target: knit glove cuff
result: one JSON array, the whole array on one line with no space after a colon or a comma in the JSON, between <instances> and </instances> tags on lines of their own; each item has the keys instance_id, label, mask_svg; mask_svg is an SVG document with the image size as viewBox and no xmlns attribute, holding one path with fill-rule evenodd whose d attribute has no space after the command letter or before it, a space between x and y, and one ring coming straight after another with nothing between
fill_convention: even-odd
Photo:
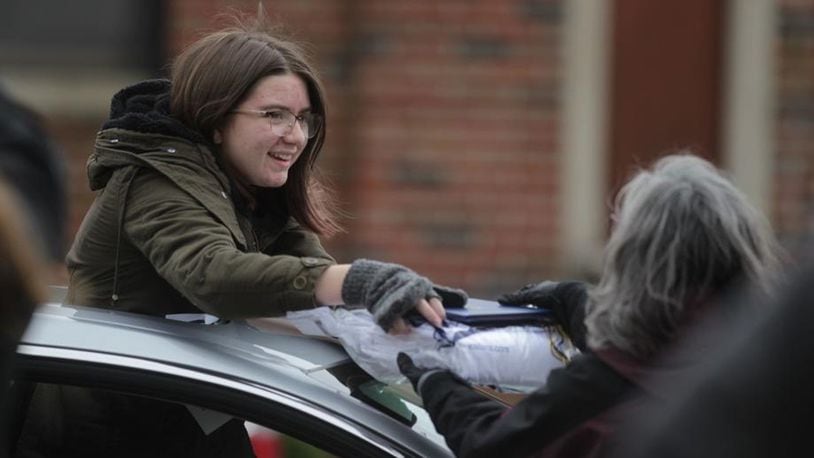
<instances>
[{"instance_id":1,"label":"knit glove cuff","mask_svg":"<svg viewBox=\"0 0 814 458\"><path fill-rule=\"evenodd\" d=\"M450 287L433 284L433 289L440 298L445 308L461 308L465 306L468 300L468 295L464 290Z\"/></svg>"},{"instance_id":2,"label":"knit glove cuff","mask_svg":"<svg viewBox=\"0 0 814 458\"><path fill-rule=\"evenodd\" d=\"M341 291L343 302L348 305L363 305L370 311L374 319L384 330L388 331L400 317L415 307L416 303L421 299L426 299L440 296L433 288L432 284L428 279L401 265L364 259L359 259L352 263L343 283Z\"/></svg>"}]
</instances>

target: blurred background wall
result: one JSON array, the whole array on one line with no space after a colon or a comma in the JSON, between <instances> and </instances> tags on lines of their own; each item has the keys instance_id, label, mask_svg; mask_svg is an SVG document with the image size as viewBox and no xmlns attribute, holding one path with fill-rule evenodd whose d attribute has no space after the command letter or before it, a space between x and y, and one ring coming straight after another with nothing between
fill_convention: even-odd
<instances>
[{"instance_id":1,"label":"blurred background wall","mask_svg":"<svg viewBox=\"0 0 814 458\"><path fill-rule=\"evenodd\" d=\"M363 256L404 263L442 283L463 287L484 298L541 278L592 277L597 274L612 193L633 169L675 149L689 147L727 169L755 203L767 212L785 244L795 251L814 229L811 217L814 193L814 0L391 0L265 0L265 10L293 36L309 43L328 90L329 114L328 140L319 163L349 217L344 221L349 232L325 242L340 262ZM40 112L68 158L71 238L93 197L85 176L85 162L115 90L144 78L166 75L166 62L198 35L224 24L221 13L257 11L256 0L5 0L0 6L0 78L12 93Z\"/></svg>"}]
</instances>

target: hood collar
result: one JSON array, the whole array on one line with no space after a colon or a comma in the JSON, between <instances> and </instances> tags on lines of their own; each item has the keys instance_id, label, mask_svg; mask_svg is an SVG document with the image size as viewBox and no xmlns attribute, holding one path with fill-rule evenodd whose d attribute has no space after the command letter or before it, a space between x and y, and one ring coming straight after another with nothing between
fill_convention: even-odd
<instances>
[{"instance_id":1,"label":"hood collar","mask_svg":"<svg viewBox=\"0 0 814 458\"><path fill-rule=\"evenodd\" d=\"M127 87L121 90L112 97L109 119L103 124L102 129L118 128L143 133L166 135L185 139L195 143L208 143L200 133L188 127L170 114L170 96L171 82L166 79L151 79Z\"/></svg>"}]
</instances>

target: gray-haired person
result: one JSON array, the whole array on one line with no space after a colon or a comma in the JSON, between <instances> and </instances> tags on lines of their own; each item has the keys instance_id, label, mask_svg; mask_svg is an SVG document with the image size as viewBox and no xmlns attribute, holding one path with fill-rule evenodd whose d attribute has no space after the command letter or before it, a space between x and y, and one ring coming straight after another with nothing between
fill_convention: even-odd
<instances>
[{"instance_id":1,"label":"gray-haired person","mask_svg":"<svg viewBox=\"0 0 814 458\"><path fill-rule=\"evenodd\" d=\"M551 372L546 384L510 409L475 392L449 371L417 368L405 353L398 356L401 370L413 383L438 429L457 456L596 456L606 451L620 418L637 409L645 399L659 395L647 381L653 374L677 369L658 365L659 358L701 316L720 309L722 295L743 281L771 291L780 249L766 220L712 164L693 155L682 154L661 158L649 170L642 170L625 185L616 198L613 230L605 250L604 263L599 285L590 289L580 282L546 282L530 285L500 298L507 303L531 303L552 308L558 319L584 351L565 367Z\"/></svg>"}]
</instances>

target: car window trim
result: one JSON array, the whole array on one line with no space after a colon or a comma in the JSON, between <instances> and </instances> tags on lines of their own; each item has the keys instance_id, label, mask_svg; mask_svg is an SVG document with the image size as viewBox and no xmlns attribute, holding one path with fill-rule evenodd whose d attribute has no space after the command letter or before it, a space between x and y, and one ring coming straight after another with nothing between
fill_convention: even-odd
<instances>
[{"instance_id":1,"label":"car window trim","mask_svg":"<svg viewBox=\"0 0 814 458\"><path fill-rule=\"evenodd\" d=\"M60 383L112 390L175 402L192 404L233 415L299 439L330 452L355 456L411 456L412 454L394 448L395 444L371 430L361 428L334 412L322 410L287 393L265 386L261 387L250 381L239 382L220 376L188 369L174 365L135 357L102 353L93 351L22 344L18 347L17 376L23 380L46 383ZM272 406L255 405L258 398ZM238 403L243 409L238 410ZM212 396L216 393L223 396Z\"/></svg>"}]
</instances>

